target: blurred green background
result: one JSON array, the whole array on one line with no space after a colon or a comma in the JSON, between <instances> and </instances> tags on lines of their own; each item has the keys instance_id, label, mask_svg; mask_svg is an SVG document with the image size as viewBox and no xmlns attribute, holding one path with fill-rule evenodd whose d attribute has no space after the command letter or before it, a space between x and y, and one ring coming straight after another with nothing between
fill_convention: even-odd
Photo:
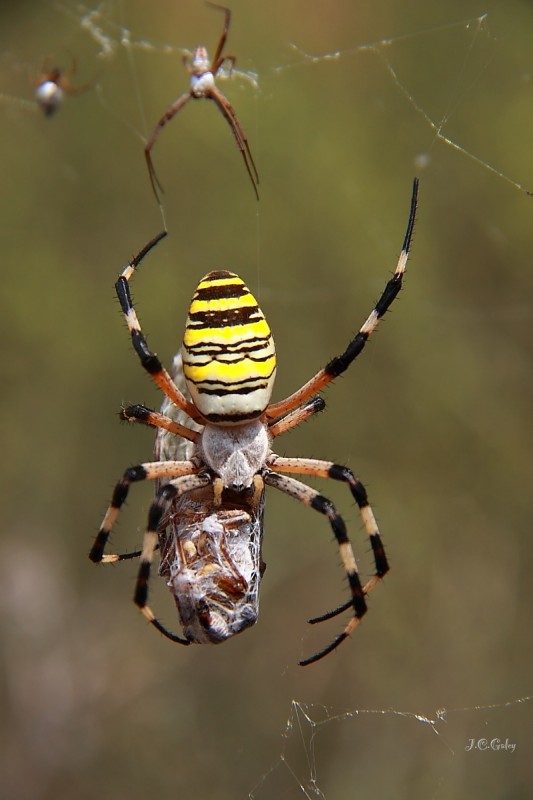
<instances>
[{"instance_id":1,"label":"blurred green background","mask_svg":"<svg viewBox=\"0 0 533 800\"><path fill-rule=\"evenodd\" d=\"M412 177L421 178L419 213L405 291L357 365L326 392L327 412L275 444L279 453L327 458L351 466L368 486L393 567L370 601L370 612L353 639L319 664L302 670L297 664L340 630L339 619L310 630L305 620L338 604L347 594L338 556L326 520L279 494L268 495L260 623L221 647L176 648L148 628L131 603L136 565L96 568L86 557L115 483L126 466L151 458L151 431L119 425L117 412L124 401L159 406L160 398L134 356L112 287L119 270L163 224L149 184L141 148L160 115L187 84L179 50L204 42L213 55L223 18L201 2L102 2L90 20L113 49L105 59L76 2L50 2L3 3L0 36L1 191L2 515L0 598L2 611L2 796L8 798L248 798L458 798L530 798L532 784L532 702L511 702L532 693L531 544L533 200L512 181L533 190L533 8L530 2L296 0L291 3L235 0L227 52L237 55L240 69L257 73L258 89L238 76L221 84L247 132L260 175L260 204L256 202L230 130L212 103L191 103L164 132L152 154L162 183L169 237L148 257L132 289L149 343L168 364L180 343L190 297L200 277L214 267L237 271L258 296L276 337L279 367L274 400L287 395L343 347L368 314L396 263L407 220ZM62 65L78 62L74 84L96 80L96 87L67 99L55 117L46 119L32 107L28 71L37 71L47 55ZM140 544L152 487L136 487L114 536L113 546L124 551ZM346 518L364 576L373 568L362 528L346 487L318 484ZM163 582L155 580L151 598L162 619L172 625L174 609ZM464 750L481 738L513 742L515 750ZM337 58L310 60L289 45L314 55L341 52ZM442 141L445 136L462 146L474 159Z\"/></svg>"}]
</instances>

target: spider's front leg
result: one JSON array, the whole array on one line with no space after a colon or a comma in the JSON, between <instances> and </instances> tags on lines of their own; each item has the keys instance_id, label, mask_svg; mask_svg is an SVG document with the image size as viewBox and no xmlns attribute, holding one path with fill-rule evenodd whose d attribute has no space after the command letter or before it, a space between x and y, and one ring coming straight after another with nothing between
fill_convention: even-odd
<instances>
[{"instance_id":1,"label":"spider's front leg","mask_svg":"<svg viewBox=\"0 0 533 800\"><path fill-rule=\"evenodd\" d=\"M302 387L283 401L270 405L266 411L266 419L275 419L285 414L305 402L312 396L319 392L345 371L360 354L364 348L369 338L378 326L379 322L390 307L401 289L410 249L413 234L416 215L419 181L415 178L413 185L409 218L401 252L393 275L371 313L368 317L346 349L342 354L334 358Z\"/></svg>"},{"instance_id":2,"label":"spider's front leg","mask_svg":"<svg viewBox=\"0 0 533 800\"><path fill-rule=\"evenodd\" d=\"M231 56L221 56L228 36L231 20L231 11L229 8L207 1L207 3L210 7L223 12L225 17L223 30L218 43L211 67L214 75L215 75L225 59L229 59L235 62L235 57Z\"/></svg>"},{"instance_id":3,"label":"spider's front leg","mask_svg":"<svg viewBox=\"0 0 533 800\"><path fill-rule=\"evenodd\" d=\"M192 419L198 422L203 420L197 409L185 397L175 384L172 378L155 353L150 350L146 339L142 331L140 323L133 305L129 283L143 259L158 242L168 234L165 230L151 240L140 252L122 271L115 285L116 292L131 336L132 344L144 368L152 379L172 402L181 409Z\"/></svg>"}]
</instances>

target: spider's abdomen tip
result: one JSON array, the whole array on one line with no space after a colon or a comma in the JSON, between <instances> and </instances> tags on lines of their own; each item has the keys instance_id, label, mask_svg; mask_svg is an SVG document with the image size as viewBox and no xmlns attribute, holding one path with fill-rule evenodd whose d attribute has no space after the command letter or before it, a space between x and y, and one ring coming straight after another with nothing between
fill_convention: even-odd
<instances>
[{"instance_id":1,"label":"spider's abdomen tip","mask_svg":"<svg viewBox=\"0 0 533 800\"><path fill-rule=\"evenodd\" d=\"M45 115L46 116L51 116L61 105L63 98L63 91L54 81L47 80L39 84L35 92L35 100Z\"/></svg>"}]
</instances>

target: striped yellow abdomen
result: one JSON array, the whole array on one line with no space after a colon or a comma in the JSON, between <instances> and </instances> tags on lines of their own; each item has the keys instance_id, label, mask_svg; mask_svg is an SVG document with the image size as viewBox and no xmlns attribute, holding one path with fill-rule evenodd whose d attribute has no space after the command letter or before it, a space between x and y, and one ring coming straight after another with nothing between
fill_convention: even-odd
<instances>
[{"instance_id":1,"label":"striped yellow abdomen","mask_svg":"<svg viewBox=\"0 0 533 800\"><path fill-rule=\"evenodd\" d=\"M276 369L275 347L269 326L255 299L241 279L235 274L224 271L216 271L208 274L199 284L191 302L182 349L184 374L193 402L206 419L219 424L234 424L258 417L266 408L270 400Z\"/></svg>"}]
</instances>

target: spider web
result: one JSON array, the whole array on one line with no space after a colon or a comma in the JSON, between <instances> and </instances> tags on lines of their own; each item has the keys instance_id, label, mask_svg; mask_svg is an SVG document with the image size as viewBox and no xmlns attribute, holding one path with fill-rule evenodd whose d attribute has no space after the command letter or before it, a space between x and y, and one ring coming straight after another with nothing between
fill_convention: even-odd
<instances>
[{"instance_id":1,"label":"spider web","mask_svg":"<svg viewBox=\"0 0 533 800\"><path fill-rule=\"evenodd\" d=\"M446 131L456 117L460 117L462 109L471 107L476 91L484 76L502 48L502 40L510 35L508 30L496 37L491 31L492 14L486 11L479 15L450 21L431 27L387 37L329 52L309 53L297 42L286 42L285 64L271 65L261 75L256 71L222 66L218 78L223 82L231 79L258 92L273 75L283 76L289 71L323 66L331 62L351 63L354 59L370 55L380 61L399 95L420 119L429 136L427 150L416 155L413 165L420 171L426 169L431 161L431 152L439 142L520 191L532 194L529 185L484 158L482 153L467 146ZM110 62L122 53L126 54L131 75L131 90L135 97L139 119L137 123L125 115L121 116L107 98L102 82L94 83L100 102L135 136L145 142L153 126L146 118L144 98L139 88L138 71L135 60L135 53L169 56L179 62L180 57L191 55L191 49L178 44L146 38L126 24L128 14L125 5L117 0L109 0L93 6L42 0L54 11L72 21L72 38L80 27L97 48L93 55L96 62ZM442 107L434 113L427 110L423 100L419 100L415 89L411 88L409 78L404 79L394 63L394 51L412 44L430 48L433 42L448 36L458 33L462 32L464 41L455 66L446 64L446 89ZM31 99L0 94L0 100L35 110ZM3 59L14 61L13 53L6 53ZM530 78L527 74L522 78L526 86Z\"/></svg>"},{"instance_id":2,"label":"spider web","mask_svg":"<svg viewBox=\"0 0 533 800\"><path fill-rule=\"evenodd\" d=\"M275 68L280 72L293 68L320 64L358 55L370 54L380 60L398 91L421 119L432 135L431 150L437 142L444 144L510 184L517 189L531 194L528 188L499 169L446 134L446 127L456 111L475 91L475 87L487 65L486 61L472 73L471 66L479 37L485 37L489 42L491 38L488 22L489 14L485 12L477 18L464 19L441 26L359 45L353 48L315 55L306 52L294 42L289 45L298 59L290 65ZM425 110L407 84L403 82L392 61L387 58L387 51L396 45L405 43L414 39L421 40L455 30L467 31L469 43L465 46L464 58L459 57L457 75L447 104L441 116L435 118ZM414 162L421 171L428 165L429 155L427 153L418 155Z\"/></svg>"},{"instance_id":3,"label":"spider web","mask_svg":"<svg viewBox=\"0 0 533 800\"><path fill-rule=\"evenodd\" d=\"M291 703L289 716L282 736L282 748L279 756L247 796L252 800L275 796L302 796L309 799L344 795L330 774L326 782L333 785L331 792L322 777L322 746L346 741L342 730L346 725L350 738L350 748L337 756L337 762L350 758L352 748L364 747L364 740L378 730L382 740L380 750L385 751L394 742L405 760L409 747L420 747L420 738L437 737L425 742L426 752L431 753L432 764L426 777L432 797L457 796L449 775L454 773L453 762L461 762L461 769L468 772L468 760L479 756L490 760L491 756L511 756L526 743L518 743L509 733L503 735L509 725L509 711L524 717L531 714L532 695L496 704L449 709L437 709L430 715L393 709L357 709L340 712L322 705L303 703L295 699ZM364 759L359 759L355 773L349 765L342 771L340 783L353 781L353 786L366 781ZM374 787L377 792L388 792L390 780L386 779ZM375 770L376 762L372 761L371 770ZM379 760L380 754L375 752L373 756Z\"/></svg>"},{"instance_id":4,"label":"spider web","mask_svg":"<svg viewBox=\"0 0 533 800\"><path fill-rule=\"evenodd\" d=\"M236 788L232 785L220 789L220 797L247 797L259 800L274 797L334 798L340 800L369 792L378 797L418 796L435 798L505 796L505 785L511 785L516 798L526 797L532 778L525 754L531 743L532 695L527 693L527 681L522 677L512 684L498 690L482 688L477 695L475 675L465 691L456 684L457 696L473 700L458 707L448 686L445 698L439 691L439 671L452 670L446 659L445 634L440 642L442 647L431 666L437 676L431 683L425 703L440 707L425 713L414 710L423 705L419 694L412 686L400 685L387 692L382 705L379 691L374 689L371 703L359 694L349 664L355 647L361 676L367 668L361 666L367 656L371 664L367 669L380 673L379 650L381 642L388 636L396 639L397 651L408 650L413 661L422 656L423 645L412 631L405 635L407 642L384 624L371 646L378 649L378 655L368 656L368 639L348 643L331 668L333 677L317 671L318 678L308 678L309 673L296 673L289 667L276 663L277 680L272 683L281 696L272 700L273 713L261 697L271 689L266 685L243 693L240 681L254 682L249 677L259 673L258 663L250 660L250 667L231 680L234 663L224 674L228 683L212 695L207 703L188 697L189 681L197 694L201 691L186 669L180 674L183 690L174 711L177 721L168 721L164 698L158 697L158 687L164 684L166 696L173 685L177 658L164 650L165 667L154 666L145 655L140 666L141 677L124 676L124 684L133 704L149 703L150 694L159 698L154 717L140 717L156 740L162 728L167 741L172 739L173 725L182 725L198 750L206 746L206 762L214 765L212 770L221 770L231 747L221 744L230 728L229 740L242 761L251 764L247 768L237 761L233 767ZM408 147L405 136L400 145L409 175L415 171L430 178L452 162L456 169L472 169L484 186L493 181L504 189L504 196L529 194L532 188L531 163L517 163L512 153L494 147L491 125L493 108L489 102L478 110L477 98L485 95L484 86L494 80L500 63L512 60L510 41L520 51L521 37L506 18L502 19L500 3L492 3L482 9L471 3L472 13L464 16L447 9L438 13L436 9L420 15L410 30L389 33L386 26L376 35L355 34L353 28L342 36L343 42L337 50L335 42L321 49L321 37L314 37L305 25L294 27L290 37L281 35L273 52L259 50L255 65L253 45L242 62L240 56L243 44L232 28L230 52L237 52L239 63L230 75L227 70L220 76L223 89L232 99L239 114L241 105L258 111L255 123L247 121L252 148L257 141L262 142L263 158L257 159L260 170L268 150L263 139L264 111L278 92L316 90L313 96L314 112L317 118L331 114L332 106L328 104L325 113L321 106L340 71L361 72L371 61L385 76L389 92L370 102L367 109L360 109L359 124L364 125L369 118L384 128L397 113L410 113L409 135L414 137ZM134 4L111 1L90 5L73 2L46 2L40 4L52 21L59 20L67 28L65 53L75 50L83 78L95 76L94 90L102 111L137 148L142 162L142 149L137 146L145 142L155 123L144 73L147 63L152 63L154 71L167 59L175 73L176 96L187 87L186 76L181 68L180 57L190 53L190 46L204 41L173 32L167 39L159 36L159 31L147 33L148 21ZM69 687L66 701L63 688L53 683L56 697L65 700L53 723L61 743L60 751L66 761L73 756L69 745L69 735L79 719L93 721L97 717L128 715L127 701L113 697L103 678L97 681L92 673L99 671L103 664L110 669L103 672L111 683L114 675L108 664L113 663L115 676L124 667L106 654L115 651L117 644L110 638L102 644L104 619L102 607L90 611L100 611L97 629L88 632L89 640L98 644L97 653L87 667L79 645L73 657L68 645L53 647L54 657L70 665L64 668ZM274 297L281 307L312 303L319 312L327 291L310 285L297 293L288 291L288 299L279 296L265 275L266 268L263 264L262 229L264 213L260 204L256 211L259 221L254 233L257 250L257 281L262 275L261 301ZM241 712L241 705L257 703L246 718L255 722L251 738L236 725L237 732L218 709L218 693L231 695L235 710ZM31 604L32 588L26 585L27 576L16 582L16 566L10 576L19 588L15 593L17 603L10 604L9 592L2 598L15 626L24 623L20 609ZM518 106L530 101L530 63L523 57L510 84L515 92L508 100ZM57 595L48 586L57 607L65 609L61 621L62 628L76 628L76 619L65 611L72 601L68 575L58 574L55 582ZM188 4L186 13L200 18L200 27L209 25L209 35L204 38L213 54L221 20L201 4ZM29 61L29 56L19 54L14 45L3 57L3 65L12 75L25 76ZM169 220L171 229L177 215L173 213L172 178L166 173L166 167L157 167L168 191L160 210L164 226ZM439 80L424 81L423 70L413 70L404 59L404 53L420 53L419 64L437 60ZM29 90L26 96L19 82L19 92L5 90L0 99L22 111L36 110ZM227 658L217 648L199 672L204 684L211 684L218 658ZM513 649L509 642L494 652L487 646L487 671L492 672L495 663L505 659L506 648ZM290 630L301 621L301 614L287 621L284 617L284 605L279 601L274 615ZM303 637L298 628L296 651L295 660L311 651L307 633ZM216 730L219 738L204 746L205 731L195 718L200 717ZM39 675L38 686L44 689L53 682L51 660ZM484 117L483 135L477 137L470 125L472 115L479 113ZM375 615L387 615L385 600L372 613L373 619L362 627L366 633L374 625L380 625ZM171 777L173 773L162 768L161 791L162 797L173 788ZM185 797L193 794L196 778L191 772L180 786ZM12 551L4 561L23 563L31 557L28 552ZM133 238L118 245L126 258L140 243ZM146 642L136 641L135 648L125 647L131 658L135 658L139 647L150 649L152 643L149 637ZM248 645L245 637L238 644L243 664L248 657ZM120 622L125 628L135 625L126 608ZM380 104L392 112L386 122L379 122ZM266 580L274 580L273 575L276 557L272 553ZM233 147L230 132L222 129L223 146ZM199 787L197 797L209 796L206 779ZM514 312L519 307L510 305L501 308L501 320L505 321L511 307ZM26 715L40 714L25 701L22 705ZM240 6L233 8L235 21L246 10ZM340 459L350 463L353 454L341 451ZM531 138L532 129L527 129L516 136ZM164 157L156 151L155 157L158 163L164 164ZM509 602L507 589L501 596L501 603ZM131 587L122 585L121 601ZM148 236L157 224L151 216ZM513 565L508 574L518 574L519 566ZM375 491L379 494L379 472L375 479ZM25 689L13 680L21 697ZM39 719L52 719L48 709ZM52 638L61 634L60 629L52 628ZM195 769L206 769L206 763L194 764ZM461 583L466 584L471 576L466 572ZM36 613L38 626L44 624L43 618ZM149 194L148 180L145 175L145 195ZM243 170L239 163L230 165L236 170ZM454 309L453 323L457 323L458 311ZM513 605L508 616L519 613ZM82 98L67 98L72 105ZM179 130L184 119L173 123ZM375 239L380 237L381 229L376 227ZM83 768L83 757L79 757L78 768ZM83 754L90 764L91 752ZM49 762L43 771L48 779ZM188 147L188 154L193 152L193 141ZM36 771L34 788L40 782ZM139 636L150 636L141 628ZM470 632L460 631L458 635L468 636ZM265 598L262 613L267 615ZM262 635L260 631L257 635L260 647ZM496 786L500 794L490 794ZM472 562L478 555L470 552ZM472 309L468 307L464 313L469 315ZM336 667L343 677L337 678ZM173 138L169 130L164 136ZM287 636L281 646L291 640ZM46 563L39 572L46 572ZM249 700L240 700L241 693ZM290 580L288 569L284 577ZM113 782L108 793L112 796ZM399 572L395 567L394 580ZM83 64L78 52L83 53ZM245 176L239 175L244 185ZM11 670L16 673L14 661ZM133 726L139 721L133 717ZM235 241L236 235L227 237ZM166 105L162 102L160 113Z\"/></svg>"},{"instance_id":5,"label":"spider web","mask_svg":"<svg viewBox=\"0 0 533 800\"><path fill-rule=\"evenodd\" d=\"M271 67L272 73L281 75L289 70L349 59L369 54L379 59L399 93L421 119L431 134L428 152L439 142L451 148L521 191L531 194L530 188L447 134L446 128L460 108L470 102L490 63L496 56L500 43L491 33L489 12L485 12L476 17L464 18L434 27L385 38L348 48L320 54L307 53L297 42L288 42L287 48L292 57L288 63ZM407 82L402 79L392 60L387 57L389 51L414 41L420 43L461 30L465 35L463 53L458 57L455 78L452 71L448 76L450 90L447 102L440 116L434 116L427 111ZM99 47L97 58L110 59L121 47L127 51L131 60L131 70L135 72L133 53L137 51L175 56L191 56L189 49L172 44L139 38L125 26L120 26L107 16L107 5L103 3L95 8L77 5L74 13L68 7L57 4L59 10L76 18L81 15L80 23ZM222 80L230 78L247 83L255 90L260 90L259 76L257 72L235 68L230 72L224 65L219 73ZM416 166L420 169L427 167L429 156L426 152L415 159ZM142 97L138 96L140 111L146 129ZM477 49L484 51L480 62Z\"/></svg>"}]
</instances>

